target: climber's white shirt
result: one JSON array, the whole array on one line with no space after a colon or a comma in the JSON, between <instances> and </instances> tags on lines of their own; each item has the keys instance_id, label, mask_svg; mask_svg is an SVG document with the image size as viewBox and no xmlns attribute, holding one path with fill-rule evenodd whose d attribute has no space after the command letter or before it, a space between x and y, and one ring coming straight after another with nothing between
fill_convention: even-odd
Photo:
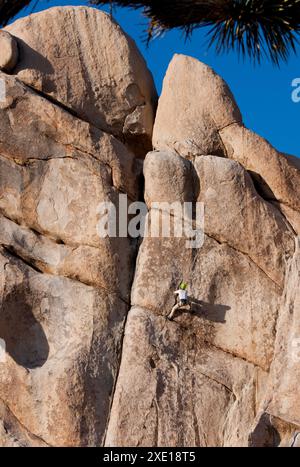
<instances>
[{"instance_id":1,"label":"climber's white shirt","mask_svg":"<svg viewBox=\"0 0 300 467\"><path fill-rule=\"evenodd\" d=\"M175 293L179 295L179 299L182 300L187 300L187 290L180 289L175 292Z\"/></svg>"}]
</instances>

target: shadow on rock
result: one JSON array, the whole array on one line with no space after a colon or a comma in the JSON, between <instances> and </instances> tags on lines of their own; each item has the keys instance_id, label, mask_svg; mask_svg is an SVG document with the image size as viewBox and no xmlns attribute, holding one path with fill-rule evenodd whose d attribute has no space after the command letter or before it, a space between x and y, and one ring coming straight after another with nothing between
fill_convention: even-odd
<instances>
[{"instance_id":1,"label":"shadow on rock","mask_svg":"<svg viewBox=\"0 0 300 467\"><path fill-rule=\"evenodd\" d=\"M54 83L47 79L47 75L52 75L55 71L50 61L44 56L37 51L32 48L21 39L17 37L16 40L17 40L20 52L20 59L15 71L19 72L23 70L33 70L37 73L43 74L43 92L49 93L56 91L56 86ZM21 59L26 56L26 61Z\"/></svg>"},{"instance_id":2,"label":"shadow on rock","mask_svg":"<svg viewBox=\"0 0 300 467\"><path fill-rule=\"evenodd\" d=\"M191 305L180 308L176 311L175 317L187 313L214 323L226 323L225 315L228 310L230 310L230 306L219 304L213 304L196 299L191 296L189 300Z\"/></svg>"},{"instance_id":3,"label":"shadow on rock","mask_svg":"<svg viewBox=\"0 0 300 467\"><path fill-rule=\"evenodd\" d=\"M190 299L191 313L197 316L213 322L220 323L227 323L225 318L227 310L230 310L230 306L225 305L221 304L213 304L202 301L192 297Z\"/></svg>"},{"instance_id":4,"label":"shadow on rock","mask_svg":"<svg viewBox=\"0 0 300 467\"><path fill-rule=\"evenodd\" d=\"M281 440L280 435L277 429L272 422L272 417L268 413L264 413L261 417L257 425L254 430L249 437L249 447L279 447Z\"/></svg>"},{"instance_id":5,"label":"shadow on rock","mask_svg":"<svg viewBox=\"0 0 300 467\"><path fill-rule=\"evenodd\" d=\"M33 369L43 366L47 359L49 354L49 347L47 339L42 327L35 317L32 311L32 303L29 303L29 298L26 292L26 283L22 283L14 288L4 299L0 311L0 337L5 341L6 347L6 351L17 364L29 369Z\"/></svg>"}]
</instances>

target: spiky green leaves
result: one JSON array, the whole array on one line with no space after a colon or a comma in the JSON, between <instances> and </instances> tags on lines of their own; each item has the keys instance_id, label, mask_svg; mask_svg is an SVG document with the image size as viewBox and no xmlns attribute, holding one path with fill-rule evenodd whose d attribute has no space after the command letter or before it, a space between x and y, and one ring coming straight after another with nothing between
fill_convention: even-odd
<instances>
[{"instance_id":1,"label":"spiky green leaves","mask_svg":"<svg viewBox=\"0 0 300 467\"><path fill-rule=\"evenodd\" d=\"M146 15L150 21L150 37L165 31L175 28L182 28L188 36L195 28L208 27L209 43L216 46L218 53L234 50L243 56L248 55L253 61L260 62L263 57L269 57L275 64L279 64L280 60L287 60L291 51L295 51L300 32L300 0L175 0L156 0L134 1L130 0L108 1L92 0L96 4L113 4L135 8L143 7Z\"/></svg>"},{"instance_id":2,"label":"spiky green leaves","mask_svg":"<svg viewBox=\"0 0 300 467\"><path fill-rule=\"evenodd\" d=\"M0 25L1 27L6 25L16 14L26 6L34 2L31 0L0 0Z\"/></svg>"}]
</instances>

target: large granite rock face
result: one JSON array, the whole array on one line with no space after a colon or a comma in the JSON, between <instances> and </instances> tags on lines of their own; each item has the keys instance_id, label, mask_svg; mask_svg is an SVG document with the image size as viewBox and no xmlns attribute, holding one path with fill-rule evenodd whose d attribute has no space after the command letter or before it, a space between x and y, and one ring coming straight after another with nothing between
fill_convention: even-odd
<instances>
[{"instance_id":1,"label":"large granite rock face","mask_svg":"<svg viewBox=\"0 0 300 467\"><path fill-rule=\"evenodd\" d=\"M164 317L151 313L146 309L137 307L131 309L126 327L122 362L112 409L106 442L107 446L220 446L224 445L241 446L247 445L248 432L259 402L260 390L266 379L266 373L258 367L208 344L205 339L206 329L204 325L197 335L189 326L176 322L167 324Z\"/></svg>"},{"instance_id":2,"label":"large granite rock face","mask_svg":"<svg viewBox=\"0 0 300 467\"><path fill-rule=\"evenodd\" d=\"M206 233L222 243L226 243L245 254L275 282L283 288L285 273L286 259L290 257L294 250L294 235L290 225L278 210L271 204L263 199L257 192L249 173L236 161L209 156L195 158L195 168L198 174L201 186L200 194L198 200L203 202L206 208L205 225Z\"/></svg>"},{"instance_id":3,"label":"large granite rock face","mask_svg":"<svg viewBox=\"0 0 300 467\"><path fill-rule=\"evenodd\" d=\"M210 68L206 65L193 58L181 55L175 55L170 64L163 82L163 89L158 108L155 123L153 137L153 147L159 149L172 148L183 156L188 157L199 154L211 154L222 155L224 151L224 146L219 134L219 130L235 123L242 124L242 118L236 103L226 83Z\"/></svg>"},{"instance_id":4,"label":"large granite rock face","mask_svg":"<svg viewBox=\"0 0 300 467\"><path fill-rule=\"evenodd\" d=\"M148 154L144 162L145 197L149 210L148 217L157 219L156 201L172 203L195 200L205 204L204 245L199 249L186 249L186 238L156 238L146 235L140 247L131 297L132 306L127 319L121 365L111 412L106 441L108 446L296 446L300 437L300 424L297 416L300 394L296 384L300 367L297 323L299 268L298 253L294 253L299 209L300 172L298 159L279 153L261 138L243 127L238 109L225 83L206 66L189 57L175 56L168 69L158 107L153 138L154 151ZM191 312L184 308L171 322L165 319L174 304L173 292L183 278L189 285ZM162 206L161 221L167 215Z\"/></svg>"},{"instance_id":5,"label":"large granite rock face","mask_svg":"<svg viewBox=\"0 0 300 467\"><path fill-rule=\"evenodd\" d=\"M280 313L278 320L273 362L271 366L266 393L251 434L250 438L252 445L265 446L273 446L275 440L285 447L299 447L300 431L299 391L300 363L300 322L299 318L300 306L299 284L300 280L300 241L299 236L296 243L296 250L287 270L284 292L282 296Z\"/></svg>"},{"instance_id":6,"label":"large granite rock face","mask_svg":"<svg viewBox=\"0 0 300 467\"><path fill-rule=\"evenodd\" d=\"M124 325L129 305L131 284L135 267L136 241L130 238L100 238L98 228L100 202L111 202L117 206L119 194L126 193L132 202L141 198L141 161L135 157L146 153L140 138L151 139L155 93L151 76L134 44L106 14L87 8L65 8L50 10L21 20L8 28L19 45L19 61L11 74L0 74L5 93L0 102L0 331L0 338L6 342L5 363L0 363L0 446L56 445L60 446L101 445L104 441L120 359ZM132 130L131 136L138 149L135 154L124 145L125 133Z\"/></svg>"},{"instance_id":7,"label":"large granite rock face","mask_svg":"<svg viewBox=\"0 0 300 467\"><path fill-rule=\"evenodd\" d=\"M280 208L299 234L300 187L299 182L299 163L296 158L278 152L264 139L245 128L242 124L241 116L230 90L221 78L216 75L212 69L193 58L180 55L175 55L169 66L164 80L162 93L159 102L153 135L153 145L156 150L163 150L168 148L187 158L192 158L198 155L217 155L230 158L238 162L246 168L252 175L260 194L269 201L277 203Z\"/></svg>"},{"instance_id":8,"label":"large granite rock face","mask_svg":"<svg viewBox=\"0 0 300 467\"><path fill-rule=\"evenodd\" d=\"M101 444L105 432L113 390L118 369L124 321L127 313L130 288L134 268L135 246L130 238L118 239L99 238L97 230L99 204L104 201L117 202L118 193L125 191L133 199L137 199L139 183L139 168L135 165L134 156L115 138L74 117L24 86L16 78L0 75L6 84L6 100L0 113L1 136L0 163L0 194L1 292L0 337L6 341L7 359L0 369L0 396L3 404L15 418L12 425L4 418L9 433L15 433L24 426L33 437L51 445L90 445ZM21 436L21 444L29 444Z\"/></svg>"},{"instance_id":9,"label":"large granite rock face","mask_svg":"<svg viewBox=\"0 0 300 467\"><path fill-rule=\"evenodd\" d=\"M144 61L135 44L108 15L95 9L83 7L58 7L21 19L5 29L17 39L19 50L19 60L13 72L26 84L45 94L71 109L76 115L103 130L125 139L142 155L150 147L154 114L156 103L156 93L151 74L148 70Z\"/></svg>"},{"instance_id":10,"label":"large granite rock face","mask_svg":"<svg viewBox=\"0 0 300 467\"><path fill-rule=\"evenodd\" d=\"M243 127L240 113L228 86L209 67L189 57L175 56L168 69L154 127L153 150L147 154L153 126L156 96L152 78L134 44L108 16L92 8L55 8L15 22L0 37L7 44L18 44L17 62L0 72L6 92L0 103L0 446L298 446L300 442L299 390L300 354L299 304L300 160L277 152L269 143ZM99 203L110 202L118 207L119 194L127 194L129 202L145 200L148 208L147 220L157 227L168 218L167 203L202 202L205 209L204 228L193 213L191 223L203 240L201 247L188 248L187 237L152 236L149 228L141 242L129 237L99 238ZM182 279L188 282L191 308L177 311L172 322L166 319L174 303L173 292ZM171 218L173 223L181 222L185 216L174 208ZM164 203L160 211L157 202Z\"/></svg>"},{"instance_id":11,"label":"large granite rock face","mask_svg":"<svg viewBox=\"0 0 300 467\"><path fill-rule=\"evenodd\" d=\"M267 400L268 401L266 409L270 414L287 422L295 425L300 426L299 390L298 385L300 374L300 298L299 290L300 282L300 239L298 238L296 251L287 271L285 287L282 299L281 311L278 322L276 339L275 344L275 357L271 367L270 387Z\"/></svg>"},{"instance_id":12,"label":"large granite rock face","mask_svg":"<svg viewBox=\"0 0 300 467\"><path fill-rule=\"evenodd\" d=\"M175 153L153 152L146 156L144 168L146 194L151 216L155 210L151 205L153 192L152 176L160 198L173 203L192 192L205 203L205 239L201 249L186 249L186 239L145 237L140 248L131 299L132 305L126 325L122 359L106 440L108 446L128 445L141 446L155 445L188 446L237 446L258 445L265 443L264 434L252 437L257 418L264 407L273 370L269 373L280 357L274 351L278 337L278 319L284 312L282 301L286 262L294 255L295 236L291 227L280 212L257 193L249 175L241 165L236 162L215 156L196 156L193 164ZM173 292L182 278L188 282L192 312L184 310L176 315L173 323L165 319L174 304ZM288 418L283 418L286 428L271 428L280 434L266 444L277 444L292 431ZM177 190L165 183L166 173L160 178L160 163L155 164L156 159L163 160L167 171L175 177ZM183 170L187 163L191 167L184 172L190 181L189 189L185 190ZM300 272L294 267L290 280L295 281ZM295 405L300 393L293 387ZM278 371L281 378L286 368L283 364ZM191 177L193 167L199 178ZM138 421L134 420L137 410L140 416Z\"/></svg>"}]
</instances>

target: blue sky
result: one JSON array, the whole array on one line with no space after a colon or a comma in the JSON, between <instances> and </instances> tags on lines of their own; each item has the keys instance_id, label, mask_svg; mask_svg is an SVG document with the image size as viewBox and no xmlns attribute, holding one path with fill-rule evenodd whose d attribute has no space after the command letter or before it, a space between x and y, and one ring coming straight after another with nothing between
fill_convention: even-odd
<instances>
[{"instance_id":1,"label":"blue sky","mask_svg":"<svg viewBox=\"0 0 300 467\"><path fill-rule=\"evenodd\" d=\"M283 63L279 69L267 62L255 66L247 60L239 60L234 52L227 55L218 56L213 49L207 50L205 35L205 31L196 31L190 40L185 41L180 31L171 31L161 38L154 40L147 49L143 40L146 21L141 12L124 9L115 9L114 17L127 33L133 37L145 58L150 69L153 73L157 88L160 94L163 78L167 67L174 53L180 53L192 56L211 66L227 81L235 96L243 115L245 125L267 139L279 150L300 157L300 102L297 104L292 101L291 95L293 90L291 83L296 78L300 78L300 46L298 52L298 56L292 56L287 64ZM24 9L19 16L23 16L57 5L81 5L87 3L81 0L38 0L35 6L30 6Z\"/></svg>"}]
</instances>

